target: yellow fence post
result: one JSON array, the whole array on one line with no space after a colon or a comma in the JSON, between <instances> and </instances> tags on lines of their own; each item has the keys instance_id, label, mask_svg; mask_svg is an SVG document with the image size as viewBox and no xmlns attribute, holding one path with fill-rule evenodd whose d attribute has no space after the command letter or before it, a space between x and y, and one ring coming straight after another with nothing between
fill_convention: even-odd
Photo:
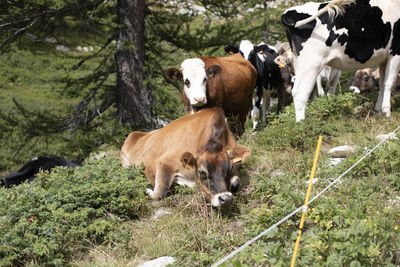
<instances>
[{"instance_id":1,"label":"yellow fence post","mask_svg":"<svg viewBox=\"0 0 400 267\"><path fill-rule=\"evenodd\" d=\"M301 218L299 227L298 236L296 240L294 251L291 262L291 267L294 267L297 255L299 248L300 241L303 230L304 223L306 214L308 209L308 203L310 198L313 181L316 170L317 163L319 155L320 148L322 143L322 136L319 136L315 155L309 182L305 200L304 204Z\"/></svg>"}]
</instances>

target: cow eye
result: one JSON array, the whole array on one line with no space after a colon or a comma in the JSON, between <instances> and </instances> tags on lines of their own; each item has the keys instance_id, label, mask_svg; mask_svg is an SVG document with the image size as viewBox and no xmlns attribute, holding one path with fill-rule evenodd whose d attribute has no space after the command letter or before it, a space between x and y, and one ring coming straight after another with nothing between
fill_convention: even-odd
<instances>
[{"instance_id":1,"label":"cow eye","mask_svg":"<svg viewBox=\"0 0 400 267\"><path fill-rule=\"evenodd\" d=\"M187 79L186 78L184 83L187 87L188 86L190 85L190 81Z\"/></svg>"},{"instance_id":2,"label":"cow eye","mask_svg":"<svg viewBox=\"0 0 400 267\"><path fill-rule=\"evenodd\" d=\"M206 83L207 79L205 78L204 77L203 83Z\"/></svg>"},{"instance_id":3,"label":"cow eye","mask_svg":"<svg viewBox=\"0 0 400 267\"><path fill-rule=\"evenodd\" d=\"M207 175L205 171L201 170L198 171L198 172L201 179L205 180L206 178L207 180Z\"/></svg>"}]
</instances>

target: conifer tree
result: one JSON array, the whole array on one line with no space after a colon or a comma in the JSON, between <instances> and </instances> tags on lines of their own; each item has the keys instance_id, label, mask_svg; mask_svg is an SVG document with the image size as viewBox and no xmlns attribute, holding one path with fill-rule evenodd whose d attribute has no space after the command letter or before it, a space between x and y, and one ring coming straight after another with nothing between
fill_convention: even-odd
<instances>
[{"instance_id":1,"label":"conifer tree","mask_svg":"<svg viewBox=\"0 0 400 267\"><path fill-rule=\"evenodd\" d=\"M175 0L171 1L161 0L35 0L28 1L19 0L7 0L0 3L0 53L6 53L12 44L24 39L27 34L33 34L40 38L67 34L72 27L79 28L83 34L90 32L99 34L105 38L101 50L106 59L95 72L86 78L97 83L91 92L76 108L72 118L62 129L75 128L87 124L113 104L116 103L119 120L136 128L148 129L156 127L155 102L153 93L157 86L154 82L164 79L162 70L168 67L170 52L179 49L192 56L205 55L212 55L224 45L238 42L242 39L262 40L266 14L264 1L206 0L197 1ZM112 90L104 85L113 75L117 76L117 83ZM77 68L92 57L89 56L78 63ZM84 80L80 79L79 84L88 84ZM101 97L95 98L102 91ZM112 45L116 40L116 46Z\"/></svg>"}]
</instances>

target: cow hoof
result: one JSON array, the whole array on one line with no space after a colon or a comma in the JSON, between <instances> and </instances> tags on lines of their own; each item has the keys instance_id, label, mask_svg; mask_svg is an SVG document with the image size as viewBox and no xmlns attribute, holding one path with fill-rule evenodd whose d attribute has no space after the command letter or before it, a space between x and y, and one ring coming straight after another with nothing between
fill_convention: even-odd
<instances>
[{"instance_id":1,"label":"cow hoof","mask_svg":"<svg viewBox=\"0 0 400 267\"><path fill-rule=\"evenodd\" d=\"M382 113L385 114L386 117L390 117L391 114L390 107L388 108L383 107L382 109Z\"/></svg>"},{"instance_id":2,"label":"cow hoof","mask_svg":"<svg viewBox=\"0 0 400 267\"><path fill-rule=\"evenodd\" d=\"M145 193L151 197L153 196L154 191L148 188L146 188Z\"/></svg>"}]
</instances>

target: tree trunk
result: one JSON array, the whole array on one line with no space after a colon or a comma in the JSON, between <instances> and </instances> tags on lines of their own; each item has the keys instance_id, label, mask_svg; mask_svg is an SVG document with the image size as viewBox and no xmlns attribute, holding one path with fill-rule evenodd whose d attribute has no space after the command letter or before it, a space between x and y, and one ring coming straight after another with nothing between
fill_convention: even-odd
<instances>
[{"instance_id":1,"label":"tree trunk","mask_svg":"<svg viewBox=\"0 0 400 267\"><path fill-rule=\"evenodd\" d=\"M145 50L145 36L144 38L146 0L118 0L117 8L118 10L118 21L121 26L118 33L117 50L115 56L117 67L117 92L116 96L117 110L118 115L121 122L130 125L136 129L144 129L149 130L155 127L154 111L153 110L154 100L150 86L144 86L145 74L144 74Z\"/></svg>"}]
</instances>

